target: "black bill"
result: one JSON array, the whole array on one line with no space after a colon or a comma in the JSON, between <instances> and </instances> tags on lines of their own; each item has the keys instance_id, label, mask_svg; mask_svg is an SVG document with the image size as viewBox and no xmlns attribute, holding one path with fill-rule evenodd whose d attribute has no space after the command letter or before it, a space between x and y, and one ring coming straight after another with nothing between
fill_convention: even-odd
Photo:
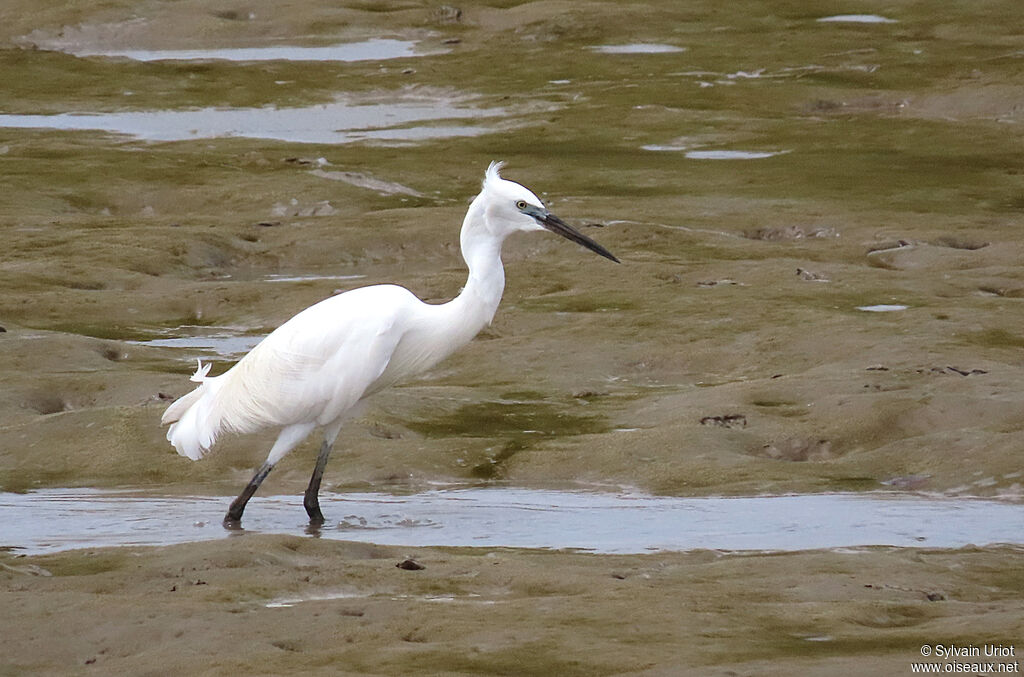
<instances>
[{"instance_id":1,"label":"black bill","mask_svg":"<svg viewBox=\"0 0 1024 677\"><path fill-rule=\"evenodd\" d=\"M619 264L619 259L601 245L594 241L546 210L528 205L523 212L531 216L541 225L548 230L579 244L596 253Z\"/></svg>"}]
</instances>

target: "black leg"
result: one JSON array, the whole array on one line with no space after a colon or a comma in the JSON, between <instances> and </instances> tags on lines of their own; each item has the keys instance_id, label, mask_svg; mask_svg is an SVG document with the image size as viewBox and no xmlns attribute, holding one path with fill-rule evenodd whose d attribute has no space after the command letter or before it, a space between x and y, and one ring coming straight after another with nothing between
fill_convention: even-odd
<instances>
[{"instance_id":1,"label":"black leg","mask_svg":"<svg viewBox=\"0 0 1024 677\"><path fill-rule=\"evenodd\" d=\"M318 495L324 470L333 446L325 439L321 447L311 479L304 496L304 505L310 520L310 524L314 526L321 526L325 521L319 506Z\"/></svg>"},{"instance_id":2,"label":"black leg","mask_svg":"<svg viewBox=\"0 0 1024 677\"><path fill-rule=\"evenodd\" d=\"M273 465L265 462L259 469L242 492L232 503L224 519L223 524L226 528L233 529L240 528L241 519L245 508L249 500L272 469Z\"/></svg>"}]
</instances>

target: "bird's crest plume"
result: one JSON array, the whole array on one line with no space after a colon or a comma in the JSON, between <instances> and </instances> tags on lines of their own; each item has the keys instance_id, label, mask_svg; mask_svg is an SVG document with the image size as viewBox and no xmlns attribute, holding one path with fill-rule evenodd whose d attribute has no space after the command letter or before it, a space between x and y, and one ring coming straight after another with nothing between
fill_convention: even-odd
<instances>
[{"instance_id":1,"label":"bird's crest plume","mask_svg":"<svg viewBox=\"0 0 1024 677\"><path fill-rule=\"evenodd\" d=\"M502 180L500 173L501 169L503 168L505 163L502 161L492 161L489 166L485 174L485 179L483 183L483 188L486 189L488 185Z\"/></svg>"}]
</instances>

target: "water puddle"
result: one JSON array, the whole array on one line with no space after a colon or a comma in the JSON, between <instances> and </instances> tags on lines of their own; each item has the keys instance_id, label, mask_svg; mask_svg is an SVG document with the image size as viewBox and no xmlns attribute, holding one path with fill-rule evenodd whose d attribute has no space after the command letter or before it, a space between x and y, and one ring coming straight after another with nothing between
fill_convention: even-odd
<instances>
[{"instance_id":1,"label":"water puddle","mask_svg":"<svg viewBox=\"0 0 1024 677\"><path fill-rule=\"evenodd\" d=\"M600 553L635 553L700 549L779 551L883 545L892 546L961 547L971 544L1024 543L1024 505L979 499L930 498L905 494L823 494L763 497L705 498L656 497L639 494L488 488L432 491L404 496L376 493L322 495L321 504L329 523L318 533L324 538L409 546L458 546L578 549ZM30 554L103 546L153 546L225 538L245 532L223 530L220 521L230 497L166 497L88 489L47 489L24 494L0 493L0 544ZM245 531L262 533L306 534L302 496L257 497L252 500L245 514Z\"/></svg>"},{"instance_id":2,"label":"water puddle","mask_svg":"<svg viewBox=\"0 0 1024 677\"><path fill-rule=\"evenodd\" d=\"M347 281L365 278L367 276L362 274L342 275L294 275L273 274L266 276L265 281L282 283L287 282L299 282L322 281L330 280L331 281Z\"/></svg>"},{"instance_id":3,"label":"water puddle","mask_svg":"<svg viewBox=\"0 0 1024 677\"><path fill-rule=\"evenodd\" d=\"M816 22L825 23L857 23L880 24L897 23L897 20L892 19L877 15L854 14L848 15L837 15L819 18Z\"/></svg>"},{"instance_id":4,"label":"water puddle","mask_svg":"<svg viewBox=\"0 0 1024 677\"><path fill-rule=\"evenodd\" d=\"M290 608L303 603L352 599L367 599L367 594L362 592L345 590L328 592L300 597L286 597L273 599L263 605L267 608ZM392 600L408 602L418 602L452 604L456 603L467 604L491 605L498 604L497 600L484 598L474 592L461 595L440 594L430 595L410 595L404 594L389 596Z\"/></svg>"},{"instance_id":5,"label":"water puddle","mask_svg":"<svg viewBox=\"0 0 1024 677\"><path fill-rule=\"evenodd\" d=\"M66 113L50 115L0 115L0 128L36 128L72 131L92 130L125 135L147 141L174 141L228 137L260 138L299 143L338 144L367 140L409 142L430 139L480 135L492 131L480 121L506 116L507 111L499 108L474 108L446 98L411 97L392 102L358 104L341 102L298 108L264 108L131 111L108 113ZM459 124L450 124L456 120L467 121Z\"/></svg>"},{"instance_id":6,"label":"water puddle","mask_svg":"<svg viewBox=\"0 0 1024 677\"><path fill-rule=\"evenodd\" d=\"M426 52L418 49L416 42L392 39L371 39L361 42L345 43L328 46L308 47L284 45L267 47L171 50L146 50L99 48L71 49L66 52L81 57L119 57L138 61L193 60L224 60L238 62L277 61L326 61L351 62L412 57L441 53L437 51Z\"/></svg>"},{"instance_id":7,"label":"water puddle","mask_svg":"<svg viewBox=\"0 0 1024 677\"><path fill-rule=\"evenodd\" d=\"M686 159L705 160L748 160L769 158L789 153L789 150L773 151L720 150L688 150L684 147L671 145L661 145L654 144L642 146L643 150L662 152L684 152Z\"/></svg>"},{"instance_id":8,"label":"water puddle","mask_svg":"<svg viewBox=\"0 0 1024 677\"><path fill-rule=\"evenodd\" d=\"M787 153L788 151L752 151L730 150L709 150L707 151L689 151L685 153L685 157L689 159L710 160L740 160L761 159L773 157Z\"/></svg>"},{"instance_id":9,"label":"water puddle","mask_svg":"<svg viewBox=\"0 0 1024 677\"><path fill-rule=\"evenodd\" d=\"M878 304L880 305L858 306L857 310L868 312L896 312L906 310L909 306L894 304Z\"/></svg>"},{"instance_id":10,"label":"water puddle","mask_svg":"<svg viewBox=\"0 0 1024 677\"><path fill-rule=\"evenodd\" d=\"M166 332L172 336L145 339L129 340L125 343L142 346L166 348L185 349L191 351L185 358L191 360L195 358L197 352L201 354L232 358L244 355L264 339L266 335L241 335L223 327L194 327L190 326L177 328Z\"/></svg>"},{"instance_id":11,"label":"water puddle","mask_svg":"<svg viewBox=\"0 0 1024 677\"><path fill-rule=\"evenodd\" d=\"M278 598L264 604L265 608L289 608L301 603L323 601L331 601L341 599L353 599L366 597L364 595L353 592L332 592L302 597Z\"/></svg>"},{"instance_id":12,"label":"water puddle","mask_svg":"<svg viewBox=\"0 0 1024 677\"><path fill-rule=\"evenodd\" d=\"M651 54L678 53L686 51L686 48L665 44L643 43L633 43L629 44L591 46L587 48L593 51L605 54Z\"/></svg>"}]
</instances>

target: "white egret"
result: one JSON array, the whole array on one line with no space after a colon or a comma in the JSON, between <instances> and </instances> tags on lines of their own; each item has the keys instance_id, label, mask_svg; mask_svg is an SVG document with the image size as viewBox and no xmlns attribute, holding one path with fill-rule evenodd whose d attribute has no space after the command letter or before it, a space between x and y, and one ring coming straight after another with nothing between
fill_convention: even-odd
<instances>
[{"instance_id":1,"label":"white egret","mask_svg":"<svg viewBox=\"0 0 1024 677\"><path fill-rule=\"evenodd\" d=\"M532 191L500 176L501 163L490 163L481 191L470 205L461 230L460 245L470 275L460 295L445 304L426 304L402 286L386 284L364 287L333 296L302 311L276 329L224 374L211 378L202 362L191 379L201 385L167 407L161 423L171 424L166 436L179 453L195 461L205 455L222 433L248 433L267 428L281 428L265 462L230 507L223 522L230 527L239 525L246 504L276 463L318 427L324 428L324 438L303 503L313 526L324 522L317 498L324 468L347 414L362 399L398 381L427 370L465 344L492 321L505 286L501 252L502 243L510 234L547 229L618 263L616 256L548 211Z\"/></svg>"}]
</instances>

